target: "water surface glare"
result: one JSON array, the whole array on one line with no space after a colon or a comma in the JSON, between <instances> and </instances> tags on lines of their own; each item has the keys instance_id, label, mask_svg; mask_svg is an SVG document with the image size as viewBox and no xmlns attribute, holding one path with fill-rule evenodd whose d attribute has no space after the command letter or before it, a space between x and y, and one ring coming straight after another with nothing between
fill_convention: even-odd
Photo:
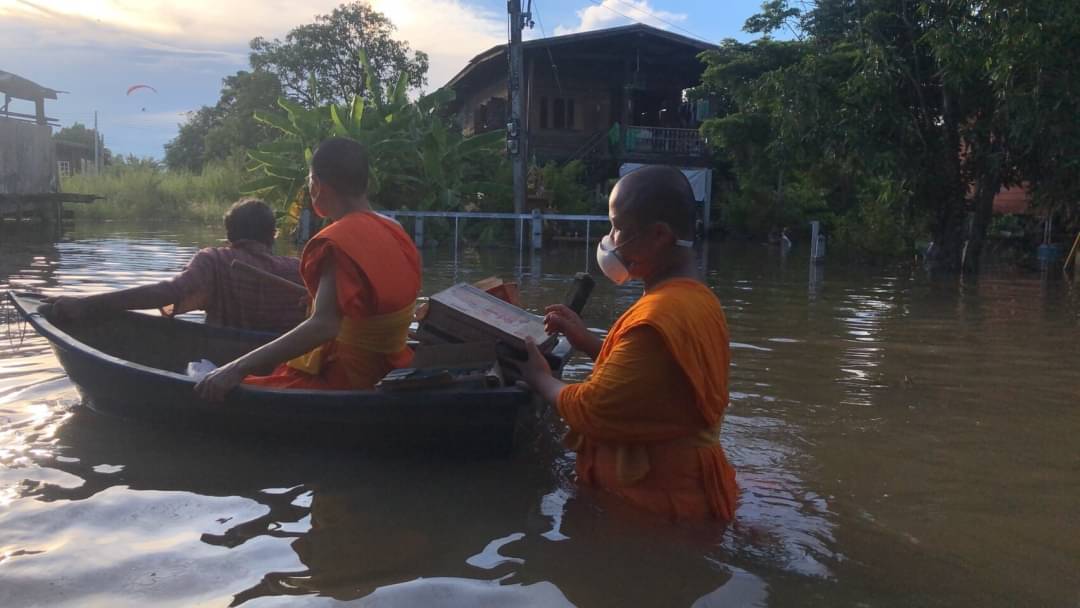
<instances>
[{"instance_id":1,"label":"water surface glare","mask_svg":"<svg viewBox=\"0 0 1080 608\"><path fill-rule=\"evenodd\" d=\"M86 409L44 340L12 320L10 307L0 309L0 592L0 606L136 605L397 606L1077 606L1080 594L1080 289L1057 277L989 271L977 283L930 279L919 269L869 269L832 262L811 272L804 256L781 257L763 246L714 244L700 254L710 284L725 304L732 335L732 404L721 436L743 489L735 523L727 528L658 522L573 483L573 458L551 441L536 440L505 461L367 457L339 449L176 431L103 416ZM199 247L219 243L220 231L194 226L77 225L59 239L0 232L0 287L83 294L160 280L180 269ZM562 246L536 254L469 248L425 251L424 293L494 274L516 278L531 310L562 299L570 278L591 258L583 246ZM601 279L585 314L590 327L605 328L637 297L637 287L613 287ZM571 380L587 376L589 361L576 357L566 371Z\"/></svg>"}]
</instances>

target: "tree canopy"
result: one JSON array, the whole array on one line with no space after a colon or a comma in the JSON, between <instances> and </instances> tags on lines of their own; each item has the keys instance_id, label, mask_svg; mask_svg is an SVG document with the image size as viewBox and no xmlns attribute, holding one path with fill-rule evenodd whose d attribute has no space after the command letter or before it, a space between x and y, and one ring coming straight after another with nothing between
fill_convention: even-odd
<instances>
[{"instance_id":1,"label":"tree canopy","mask_svg":"<svg viewBox=\"0 0 1080 608\"><path fill-rule=\"evenodd\" d=\"M1080 33L1080 7L1068 0L1049 0L1037 3L1012 0L819 0L803 9L783 0L769 0L745 28L763 36L750 44L729 40L702 56L707 66L701 93L729 99L725 113L703 125L734 168L740 186L733 209L751 223L788 223L812 216L827 220L843 240L868 253L888 254L909 251L915 238L930 236L940 262L949 267L977 265L994 195L1002 185L1026 185L1039 205L1074 214L1079 197L1080 127L1077 117L1077 51L1072 43ZM795 34L791 41L770 38L775 32Z\"/></svg>"},{"instance_id":2,"label":"tree canopy","mask_svg":"<svg viewBox=\"0 0 1080 608\"><path fill-rule=\"evenodd\" d=\"M341 5L329 14L316 17L314 23L299 26L290 31L283 40L256 38L251 41L250 71L241 71L224 79L218 102L190 113L174 139L166 145L165 163L171 169L183 169L199 172L207 162L222 160L273 140L277 132L253 118L256 111L268 112L278 109L277 100L281 96L309 108L329 103L345 103L355 95L366 95L367 77L357 57L364 53L378 81L395 83L404 75L408 86L414 89L425 85L428 66L427 54L410 51L409 44L393 39L394 26L386 17L362 1Z\"/></svg>"},{"instance_id":3,"label":"tree canopy","mask_svg":"<svg viewBox=\"0 0 1080 608\"><path fill-rule=\"evenodd\" d=\"M205 106L194 112L189 113L187 121L181 125L177 137L166 145L165 163L170 169L183 169L199 172L208 161L222 160L273 139L272 129L254 120L254 112L260 110L265 111L277 108L277 99L281 94L281 87L274 75L263 72L241 71L224 79L219 100L214 106Z\"/></svg>"},{"instance_id":4,"label":"tree canopy","mask_svg":"<svg viewBox=\"0 0 1080 608\"><path fill-rule=\"evenodd\" d=\"M251 41L250 63L255 70L268 72L277 75L285 95L309 107L328 102L345 103L354 95L365 95L366 76L357 60L361 52L365 53L376 76L383 82L396 82L404 73L411 88L419 88L425 85L429 61L427 54L421 51L412 51L407 43L394 38L395 27L388 18L365 2L357 1L337 7L330 14L316 16L315 22L294 28L283 39L269 40L259 37ZM307 84L313 79L320 84L316 93Z\"/></svg>"},{"instance_id":5,"label":"tree canopy","mask_svg":"<svg viewBox=\"0 0 1080 608\"><path fill-rule=\"evenodd\" d=\"M52 136L54 141L61 141L79 144L86 146L89 150L93 150L96 131L79 122L75 122L70 126L61 128ZM104 140L101 134L97 133L98 142L101 148L104 159L111 157L112 153L104 147Z\"/></svg>"}]
</instances>

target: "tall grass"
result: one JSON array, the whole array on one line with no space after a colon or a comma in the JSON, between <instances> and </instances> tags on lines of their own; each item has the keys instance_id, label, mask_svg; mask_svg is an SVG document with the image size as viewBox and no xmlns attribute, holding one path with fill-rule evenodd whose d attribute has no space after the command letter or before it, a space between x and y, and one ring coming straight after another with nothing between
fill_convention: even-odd
<instances>
[{"instance_id":1,"label":"tall grass","mask_svg":"<svg viewBox=\"0 0 1080 608\"><path fill-rule=\"evenodd\" d=\"M101 195L106 198L89 205L69 205L68 209L74 209L77 218L96 220L120 219L131 220L181 220L218 223L224 211L240 197L239 191L246 177L243 167L236 160L208 165L201 174L182 171L167 171L146 163L113 165L108 167L99 175L75 175L61 180L63 192Z\"/></svg>"}]
</instances>

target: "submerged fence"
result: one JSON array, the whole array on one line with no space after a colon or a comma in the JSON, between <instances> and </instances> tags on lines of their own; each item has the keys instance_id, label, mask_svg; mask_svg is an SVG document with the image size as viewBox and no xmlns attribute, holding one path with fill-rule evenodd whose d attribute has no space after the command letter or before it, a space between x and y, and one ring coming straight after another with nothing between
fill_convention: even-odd
<instances>
[{"instance_id":1,"label":"submerged fence","mask_svg":"<svg viewBox=\"0 0 1080 608\"><path fill-rule=\"evenodd\" d=\"M579 222L584 224L584 270L589 271L593 261L595 250L591 245L593 241L593 224L600 224L598 236L606 234L611 220L603 215L556 214L544 214L538 210L527 214L472 212L448 212L397 210L379 210L378 213L391 218L412 218L414 242L419 247L424 247L424 220L428 218L439 218L453 221L453 238L452 247L455 266L458 260L462 220L491 220L517 222L516 239L519 259L518 266L519 270L524 268L524 252L527 248L536 253L543 248L544 222ZM700 269L705 273L708 265L708 239L700 239L695 249L698 256ZM532 255L530 264L534 273L538 270L539 255ZM301 230L305 229L304 224L310 222L310 218L304 218L305 213L301 218ZM529 223L529 236L526 237L525 222Z\"/></svg>"},{"instance_id":2,"label":"submerged fence","mask_svg":"<svg viewBox=\"0 0 1080 608\"><path fill-rule=\"evenodd\" d=\"M585 222L586 243L591 239L591 224L596 223L608 224L610 219L606 216L594 215L544 214L537 210L529 214L468 212L448 212L402 211L379 210L379 213L393 218L406 217L414 218L414 242L419 248L424 246L424 218L440 218L453 220L454 230L454 246L460 241L460 220L500 220L517 222L517 244L519 249L525 249L525 223L529 222L530 229L528 243L532 249L542 249L543 239L543 224L547 221Z\"/></svg>"},{"instance_id":3,"label":"submerged fence","mask_svg":"<svg viewBox=\"0 0 1080 608\"><path fill-rule=\"evenodd\" d=\"M528 248L536 252L543 247L543 223L552 221L569 222L582 222L585 226L585 266L587 271L591 255L589 245L592 239L592 225L597 222L603 226L602 230L606 233L610 221L608 217L599 215L543 214L538 209L528 214L469 212L431 212L402 210L398 211L382 210L378 213L395 218L413 218L413 235L415 244L419 247L424 247L424 219L429 218L441 218L453 221L453 238L452 247L455 265L457 263L461 236L461 221L478 220L489 220L516 222L516 237L518 253L518 268L524 267L524 250ZM526 221L530 227L526 231ZM530 233L526 240L526 232Z\"/></svg>"}]
</instances>

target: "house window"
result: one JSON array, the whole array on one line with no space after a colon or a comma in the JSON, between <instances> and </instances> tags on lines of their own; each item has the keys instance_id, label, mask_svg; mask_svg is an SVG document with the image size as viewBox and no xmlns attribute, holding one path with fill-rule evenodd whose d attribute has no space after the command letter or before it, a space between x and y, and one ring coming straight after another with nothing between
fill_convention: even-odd
<instances>
[{"instance_id":1,"label":"house window","mask_svg":"<svg viewBox=\"0 0 1080 608\"><path fill-rule=\"evenodd\" d=\"M575 128L575 100L570 98L552 98L550 105L547 97L540 97L539 119L540 129L558 129L562 130Z\"/></svg>"},{"instance_id":2,"label":"house window","mask_svg":"<svg viewBox=\"0 0 1080 608\"><path fill-rule=\"evenodd\" d=\"M487 127L487 104L481 104L474 110L473 121L473 133L481 133L489 130Z\"/></svg>"},{"instance_id":3,"label":"house window","mask_svg":"<svg viewBox=\"0 0 1080 608\"><path fill-rule=\"evenodd\" d=\"M69 161L58 161L58 172L60 177L71 177L71 167Z\"/></svg>"}]
</instances>

